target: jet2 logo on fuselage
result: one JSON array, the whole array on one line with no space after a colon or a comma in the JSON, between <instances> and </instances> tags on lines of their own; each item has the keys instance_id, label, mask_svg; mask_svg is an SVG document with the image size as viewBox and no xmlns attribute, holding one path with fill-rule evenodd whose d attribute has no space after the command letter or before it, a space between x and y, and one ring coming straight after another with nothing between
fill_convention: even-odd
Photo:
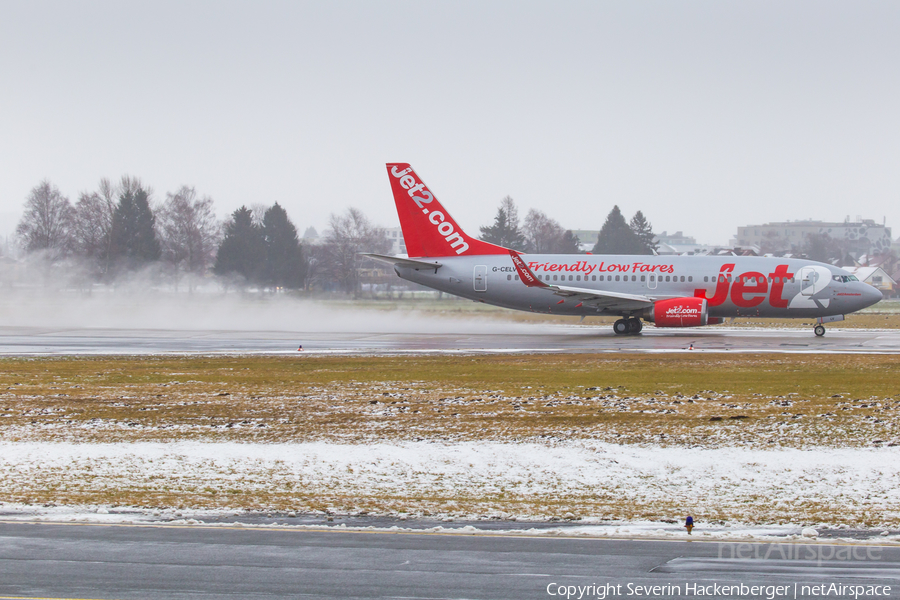
<instances>
[{"instance_id":1,"label":"jet2 logo on fuselage","mask_svg":"<svg viewBox=\"0 0 900 600\"><path fill-rule=\"evenodd\" d=\"M706 289L695 289L694 296L707 299L709 306L715 306L722 305L729 297L734 305L743 308L751 308L759 305L768 297L769 303L772 307L781 308L788 308L789 300L783 297L784 286L795 274L788 272L788 265L778 265L767 277L758 272L746 272L732 278L732 273L735 268L735 263L722 265L717 281L714 294L711 298L707 297ZM769 279L772 283L769 288Z\"/></svg>"}]
</instances>

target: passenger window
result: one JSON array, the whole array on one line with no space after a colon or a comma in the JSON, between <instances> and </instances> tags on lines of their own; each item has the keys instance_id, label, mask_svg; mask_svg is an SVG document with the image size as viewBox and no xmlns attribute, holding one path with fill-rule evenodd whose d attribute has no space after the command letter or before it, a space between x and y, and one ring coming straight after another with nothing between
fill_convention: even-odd
<instances>
[{"instance_id":1,"label":"passenger window","mask_svg":"<svg viewBox=\"0 0 900 600\"><path fill-rule=\"evenodd\" d=\"M608 275L607 277L607 281L612 281L612 275Z\"/></svg>"},{"instance_id":2,"label":"passenger window","mask_svg":"<svg viewBox=\"0 0 900 600\"><path fill-rule=\"evenodd\" d=\"M635 282L637 280L637 276L636 275L632 275L632 282Z\"/></svg>"},{"instance_id":3,"label":"passenger window","mask_svg":"<svg viewBox=\"0 0 900 600\"><path fill-rule=\"evenodd\" d=\"M646 276L642 275L640 278L641 282L644 282L646 280Z\"/></svg>"},{"instance_id":4,"label":"passenger window","mask_svg":"<svg viewBox=\"0 0 900 600\"><path fill-rule=\"evenodd\" d=\"M512 279L512 276L511 275L507 275L507 279L508 281Z\"/></svg>"},{"instance_id":5,"label":"passenger window","mask_svg":"<svg viewBox=\"0 0 900 600\"><path fill-rule=\"evenodd\" d=\"M615 281L620 281L620 276L618 275L615 276Z\"/></svg>"},{"instance_id":6,"label":"passenger window","mask_svg":"<svg viewBox=\"0 0 900 600\"><path fill-rule=\"evenodd\" d=\"M596 275L595 275L593 276L592 277L592 281L596 281Z\"/></svg>"},{"instance_id":7,"label":"passenger window","mask_svg":"<svg viewBox=\"0 0 900 600\"><path fill-rule=\"evenodd\" d=\"M569 275L568 279L569 281L573 281L573 276L571 275Z\"/></svg>"},{"instance_id":8,"label":"passenger window","mask_svg":"<svg viewBox=\"0 0 900 600\"><path fill-rule=\"evenodd\" d=\"M704 282L708 282L708 276L704 276Z\"/></svg>"},{"instance_id":9,"label":"passenger window","mask_svg":"<svg viewBox=\"0 0 900 600\"><path fill-rule=\"evenodd\" d=\"M692 282L692 276L688 276L688 282Z\"/></svg>"},{"instance_id":10,"label":"passenger window","mask_svg":"<svg viewBox=\"0 0 900 600\"><path fill-rule=\"evenodd\" d=\"M581 281L581 276L579 275L576 276L576 281Z\"/></svg>"},{"instance_id":11,"label":"passenger window","mask_svg":"<svg viewBox=\"0 0 900 600\"><path fill-rule=\"evenodd\" d=\"M667 275L665 278L666 283L667 282L670 282L670 276Z\"/></svg>"},{"instance_id":12,"label":"passenger window","mask_svg":"<svg viewBox=\"0 0 900 600\"><path fill-rule=\"evenodd\" d=\"M553 278L554 281L556 281L558 276L556 275L554 275Z\"/></svg>"},{"instance_id":13,"label":"passenger window","mask_svg":"<svg viewBox=\"0 0 900 600\"><path fill-rule=\"evenodd\" d=\"M650 281L653 282L655 282L655 276L653 275L650 276Z\"/></svg>"},{"instance_id":14,"label":"passenger window","mask_svg":"<svg viewBox=\"0 0 900 600\"><path fill-rule=\"evenodd\" d=\"M515 275L515 280L518 281L519 281L519 276L517 275Z\"/></svg>"},{"instance_id":15,"label":"passenger window","mask_svg":"<svg viewBox=\"0 0 900 600\"><path fill-rule=\"evenodd\" d=\"M685 282L685 276L681 276L680 279L681 282Z\"/></svg>"}]
</instances>

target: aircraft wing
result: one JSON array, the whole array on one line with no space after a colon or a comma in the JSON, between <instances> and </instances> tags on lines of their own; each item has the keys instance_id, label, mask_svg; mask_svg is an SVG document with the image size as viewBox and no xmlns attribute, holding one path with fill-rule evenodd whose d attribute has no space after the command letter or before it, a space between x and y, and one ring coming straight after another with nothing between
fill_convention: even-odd
<instances>
[{"instance_id":1,"label":"aircraft wing","mask_svg":"<svg viewBox=\"0 0 900 600\"><path fill-rule=\"evenodd\" d=\"M510 255L522 281L529 287L539 287L564 298L594 307L622 310L638 310L652 305L657 299L641 295L566 286L560 286L542 281L535 275L517 253L510 251Z\"/></svg>"},{"instance_id":2,"label":"aircraft wing","mask_svg":"<svg viewBox=\"0 0 900 600\"><path fill-rule=\"evenodd\" d=\"M431 262L420 260L401 257L383 255L372 253L360 253L360 256L364 256L381 262L419 270L436 270L443 265L439 262L435 261Z\"/></svg>"}]
</instances>

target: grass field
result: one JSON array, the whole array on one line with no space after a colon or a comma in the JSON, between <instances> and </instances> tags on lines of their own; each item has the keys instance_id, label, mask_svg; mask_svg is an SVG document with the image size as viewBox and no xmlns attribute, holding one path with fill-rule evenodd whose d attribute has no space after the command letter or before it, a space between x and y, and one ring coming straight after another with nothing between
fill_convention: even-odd
<instances>
[{"instance_id":1,"label":"grass field","mask_svg":"<svg viewBox=\"0 0 900 600\"><path fill-rule=\"evenodd\" d=\"M327 357L299 355L288 357L21 358L0 360L0 501L200 508L233 507L359 513L479 516L598 517L612 519L671 519L689 508L716 522L773 523L846 523L879 527L900 515L892 446L900 442L897 430L899 356L883 355L564 355L412 357Z\"/></svg>"},{"instance_id":2,"label":"grass field","mask_svg":"<svg viewBox=\"0 0 900 600\"><path fill-rule=\"evenodd\" d=\"M584 438L630 444L778 447L864 447L900 441L895 425L900 403L900 357L888 355L643 355L616 356L566 355L415 357L326 357L297 355L290 357L189 357L10 359L0 360L0 440L111 441L167 441L175 439L282 442L309 441L369 442L375 440L512 441Z\"/></svg>"}]
</instances>

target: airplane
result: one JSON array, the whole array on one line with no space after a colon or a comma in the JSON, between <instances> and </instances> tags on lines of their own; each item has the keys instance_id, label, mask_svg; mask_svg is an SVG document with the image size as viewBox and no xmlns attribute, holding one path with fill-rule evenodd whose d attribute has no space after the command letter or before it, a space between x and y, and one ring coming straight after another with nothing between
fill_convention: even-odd
<instances>
[{"instance_id":1,"label":"airplane","mask_svg":"<svg viewBox=\"0 0 900 600\"><path fill-rule=\"evenodd\" d=\"M407 257L368 253L363 255L392 265L399 277L445 293L501 307L544 314L587 316L610 315L621 317L612 326L616 335L640 334L644 320L662 328L694 327L718 324L731 317L816 318L815 336L825 335L824 324L843 320L845 315L880 302L883 293L843 269L815 261L790 258L729 256L571 255L528 254L473 238L467 235L408 163L387 163L387 170L407 250Z\"/></svg>"}]
</instances>

